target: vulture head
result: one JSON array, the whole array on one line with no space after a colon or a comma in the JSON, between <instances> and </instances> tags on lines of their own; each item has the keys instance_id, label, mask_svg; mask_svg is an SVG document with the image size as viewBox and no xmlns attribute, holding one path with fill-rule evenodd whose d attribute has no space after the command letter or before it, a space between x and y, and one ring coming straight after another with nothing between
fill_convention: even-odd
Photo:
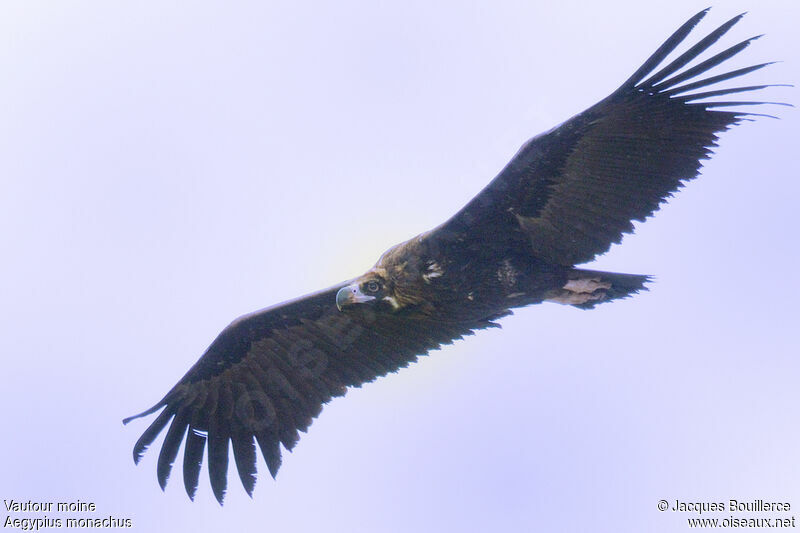
<instances>
[{"instance_id":1,"label":"vulture head","mask_svg":"<svg viewBox=\"0 0 800 533\"><path fill-rule=\"evenodd\" d=\"M390 249L382 255L374 267L339 290L336 296L336 304L340 312L369 305L374 312L397 313L403 311L408 312L413 309L422 310L428 307L433 269L439 269L435 262L428 261L420 254L422 242L420 238L415 238Z\"/></svg>"}]
</instances>

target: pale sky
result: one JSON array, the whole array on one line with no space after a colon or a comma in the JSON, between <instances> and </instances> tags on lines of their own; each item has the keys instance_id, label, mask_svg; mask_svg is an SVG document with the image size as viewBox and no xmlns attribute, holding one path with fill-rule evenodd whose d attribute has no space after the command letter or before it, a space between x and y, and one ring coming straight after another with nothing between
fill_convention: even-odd
<instances>
[{"instance_id":1,"label":"pale sky","mask_svg":"<svg viewBox=\"0 0 800 533\"><path fill-rule=\"evenodd\" d=\"M686 530L690 513L658 512L659 499L710 502L759 499L791 502L793 511L740 516L800 517L800 358L798 351L798 110L764 107L782 120L758 119L723 135L716 155L702 173L647 223L587 268L655 275L649 292L587 312L547 303L518 311L497 330L480 333L328 404L272 481L262 460L253 500L247 497L231 463L225 507L213 500L205 463L195 503L184 494L179 461L164 494L156 482L157 443L136 467L130 451L151 418L123 426L120 419L153 405L184 374L223 327L242 314L352 278L370 267L385 249L444 221L490 181L526 139L569 118L612 92L685 20L708 5L706 0L573 2L192 2L39 2L27 0L0 3L0 353L3 357L0 498L18 500L95 502L98 511L81 516L131 518L134 531L442 532L517 531L670 532ZM760 33L767 35L726 65L728 70L766 61L783 61L748 77L741 84L800 83L799 3L790 0L728 1L716 4L691 39L692 44L732 16L750 11L714 51ZM776 87L758 98L798 103L797 89Z\"/></svg>"}]
</instances>

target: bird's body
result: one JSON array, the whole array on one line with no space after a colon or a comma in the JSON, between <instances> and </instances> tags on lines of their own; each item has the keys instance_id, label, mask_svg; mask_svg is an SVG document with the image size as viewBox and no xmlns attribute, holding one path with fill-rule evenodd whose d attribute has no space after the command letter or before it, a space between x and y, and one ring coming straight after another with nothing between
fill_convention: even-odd
<instances>
[{"instance_id":1,"label":"bird's body","mask_svg":"<svg viewBox=\"0 0 800 533\"><path fill-rule=\"evenodd\" d=\"M695 177L720 133L752 113L716 108L762 102L707 102L706 98L763 88L740 87L702 91L697 90L762 68L762 64L704 78L699 76L747 47L751 38L693 66L689 65L742 17L733 18L657 72L657 68L703 17L705 10L685 23L614 93L584 112L525 143L499 175L454 216L436 228L389 249L367 273L334 287L241 317L223 330L196 364L159 403L132 419L162 410L134 447L135 461L169 423L158 461L158 478L163 489L182 441L186 440L183 462L184 484L193 498L206 445L212 489L220 503L224 497L230 445L240 478L248 494L254 488L257 444L273 477L281 464L280 446L290 450L331 398L411 363L421 355L484 328L497 326L497 320L519 307L548 301L587 309L643 290L648 276L594 271L576 267L603 253L633 230L632 221L644 220L687 181Z\"/></svg>"},{"instance_id":2,"label":"bird's body","mask_svg":"<svg viewBox=\"0 0 800 533\"><path fill-rule=\"evenodd\" d=\"M337 299L340 309L346 311L350 304L372 302L372 311L422 319L455 322L498 317L508 313L508 309L549 301L589 308L598 303L625 296L643 289L648 277L586 270L546 262L538 259L520 233L512 245L506 244L498 251L456 238L443 243L440 235L428 232L398 245L384 253L374 267L339 291Z\"/></svg>"}]
</instances>

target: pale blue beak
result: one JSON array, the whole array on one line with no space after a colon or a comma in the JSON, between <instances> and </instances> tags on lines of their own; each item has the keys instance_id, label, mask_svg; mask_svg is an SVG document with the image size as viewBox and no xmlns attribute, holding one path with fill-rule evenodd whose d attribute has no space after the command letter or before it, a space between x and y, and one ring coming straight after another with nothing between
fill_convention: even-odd
<instances>
[{"instance_id":1,"label":"pale blue beak","mask_svg":"<svg viewBox=\"0 0 800 533\"><path fill-rule=\"evenodd\" d=\"M342 288L337 292L336 301L337 308L341 311L344 307L355 304L363 303L376 299L372 296L366 295L362 293L358 284L355 283Z\"/></svg>"}]
</instances>

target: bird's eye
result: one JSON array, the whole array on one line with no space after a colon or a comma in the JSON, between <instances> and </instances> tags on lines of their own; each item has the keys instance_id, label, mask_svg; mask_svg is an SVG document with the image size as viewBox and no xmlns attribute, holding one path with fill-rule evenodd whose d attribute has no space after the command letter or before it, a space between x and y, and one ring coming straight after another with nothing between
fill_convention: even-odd
<instances>
[{"instance_id":1,"label":"bird's eye","mask_svg":"<svg viewBox=\"0 0 800 533\"><path fill-rule=\"evenodd\" d=\"M367 292L371 293L375 293L379 291L380 286L378 282L373 280L366 282L366 288Z\"/></svg>"}]
</instances>

